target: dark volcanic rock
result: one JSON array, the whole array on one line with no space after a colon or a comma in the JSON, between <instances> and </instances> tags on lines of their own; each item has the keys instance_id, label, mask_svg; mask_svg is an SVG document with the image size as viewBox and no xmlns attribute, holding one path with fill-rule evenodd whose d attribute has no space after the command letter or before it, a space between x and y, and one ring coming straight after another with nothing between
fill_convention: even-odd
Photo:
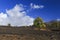
<instances>
[{"instance_id":1,"label":"dark volcanic rock","mask_svg":"<svg viewBox=\"0 0 60 40\"><path fill-rule=\"evenodd\" d=\"M19 27L0 27L0 40L60 40L60 31L46 31L38 30L34 30L31 28Z\"/></svg>"}]
</instances>

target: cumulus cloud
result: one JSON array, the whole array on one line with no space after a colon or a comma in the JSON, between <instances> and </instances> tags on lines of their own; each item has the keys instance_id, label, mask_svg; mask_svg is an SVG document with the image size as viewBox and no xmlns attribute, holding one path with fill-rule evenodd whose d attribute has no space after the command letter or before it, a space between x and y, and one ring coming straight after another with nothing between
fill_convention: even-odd
<instances>
[{"instance_id":1,"label":"cumulus cloud","mask_svg":"<svg viewBox=\"0 0 60 40\"><path fill-rule=\"evenodd\" d=\"M30 5L32 9L37 9L44 8L44 5L38 5L31 3Z\"/></svg>"},{"instance_id":2,"label":"cumulus cloud","mask_svg":"<svg viewBox=\"0 0 60 40\"><path fill-rule=\"evenodd\" d=\"M5 13L1 12L0 15L0 25L7 25L9 23L13 26L28 26L33 24L33 20L35 19L25 14L28 12L24 11L25 10L24 5L20 4L21 5L17 5L13 8L5 11L7 12Z\"/></svg>"}]
</instances>

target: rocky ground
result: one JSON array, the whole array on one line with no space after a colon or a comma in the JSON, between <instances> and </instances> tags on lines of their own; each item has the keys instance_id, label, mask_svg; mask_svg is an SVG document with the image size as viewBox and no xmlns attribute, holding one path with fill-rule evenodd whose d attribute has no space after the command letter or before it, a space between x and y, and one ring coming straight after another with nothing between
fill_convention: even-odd
<instances>
[{"instance_id":1,"label":"rocky ground","mask_svg":"<svg viewBox=\"0 0 60 40\"><path fill-rule=\"evenodd\" d=\"M50 31L40 30L36 30L32 28L22 28L10 27L0 27L0 40L60 40L60 31Z\"/></svg>"},{"instance_id":2,"label":"rocky ground","mask_svg":"<svg viewBox=\"0 0 60 40\"><path fill-rule=\"evenodd\" d=\"M18 33L0 33L0 40L60 40L60 32L56 32L54 31L50 32L46 31L42 31L30 30L23 30Z\"/></svg>"}]
</instances>

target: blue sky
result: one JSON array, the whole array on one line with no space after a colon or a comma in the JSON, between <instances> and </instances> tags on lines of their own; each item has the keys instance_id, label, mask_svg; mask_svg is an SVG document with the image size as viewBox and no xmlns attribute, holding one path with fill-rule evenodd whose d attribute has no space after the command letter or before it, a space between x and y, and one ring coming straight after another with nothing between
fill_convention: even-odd
<instances>
[{"instance_id":1,"label":"blue sky","mask_svg":"<svg viewBox=\"0 0 60 40\"><path fill-rule=\"evenodd\" d=\"M60 0L0 0L0 13L2 13L6 14L6 8L8 10L13 9L16 5L20 5L20 4L24 5L24 10L26 13L26 15L31 16L29 17L35 18L39 16L39 17L43 18L44 21L49 21L55 19L60 19ZM36 7L39 6L38 8L34 8L34 4ZM30 7L33 6L32 8ZM42 6L44 7L41 7Z\"/></svg>"}]
</instances>

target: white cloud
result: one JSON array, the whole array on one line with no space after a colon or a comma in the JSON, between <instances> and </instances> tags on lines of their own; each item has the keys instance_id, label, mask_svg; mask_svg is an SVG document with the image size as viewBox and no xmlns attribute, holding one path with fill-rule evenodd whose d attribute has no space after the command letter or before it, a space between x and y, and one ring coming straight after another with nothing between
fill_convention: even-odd
<instances>
[{"instance_id":1,"label":"white cloud","mask_svg":"<svg viewBox=\"0 0 60 40\"><path fill-rule=\"evenodd\" d=\"M60 19L55 19L58 21L60 21Z\"/></svg>"},{"instance_id":2,"label":"white cloud","mask_svg":"<svg viewBox=\"0 0 60 40\"><path fill-rule=\"evenodd\" d=\"M14 8L7 10L6 9L6 13L2 13L4 12L0 13L0 25L7 25L9 23L13 26L28 26L33 24L33 22L34 18L30 17L31 16L26 15L26 11L24 11L24 8L22 4L18 5L17 4Z\"/></svg>"},{"instance_id":3,"label":"white cloud","mask_svg":"<svg viewBox=\"0 0 60 40\"><path fill-rule=\"evenodd\" d=\"M31 3L30 5L32 9L35 9L44 8L44 5L38 5Z\"/></svg>"}]
</instances>

